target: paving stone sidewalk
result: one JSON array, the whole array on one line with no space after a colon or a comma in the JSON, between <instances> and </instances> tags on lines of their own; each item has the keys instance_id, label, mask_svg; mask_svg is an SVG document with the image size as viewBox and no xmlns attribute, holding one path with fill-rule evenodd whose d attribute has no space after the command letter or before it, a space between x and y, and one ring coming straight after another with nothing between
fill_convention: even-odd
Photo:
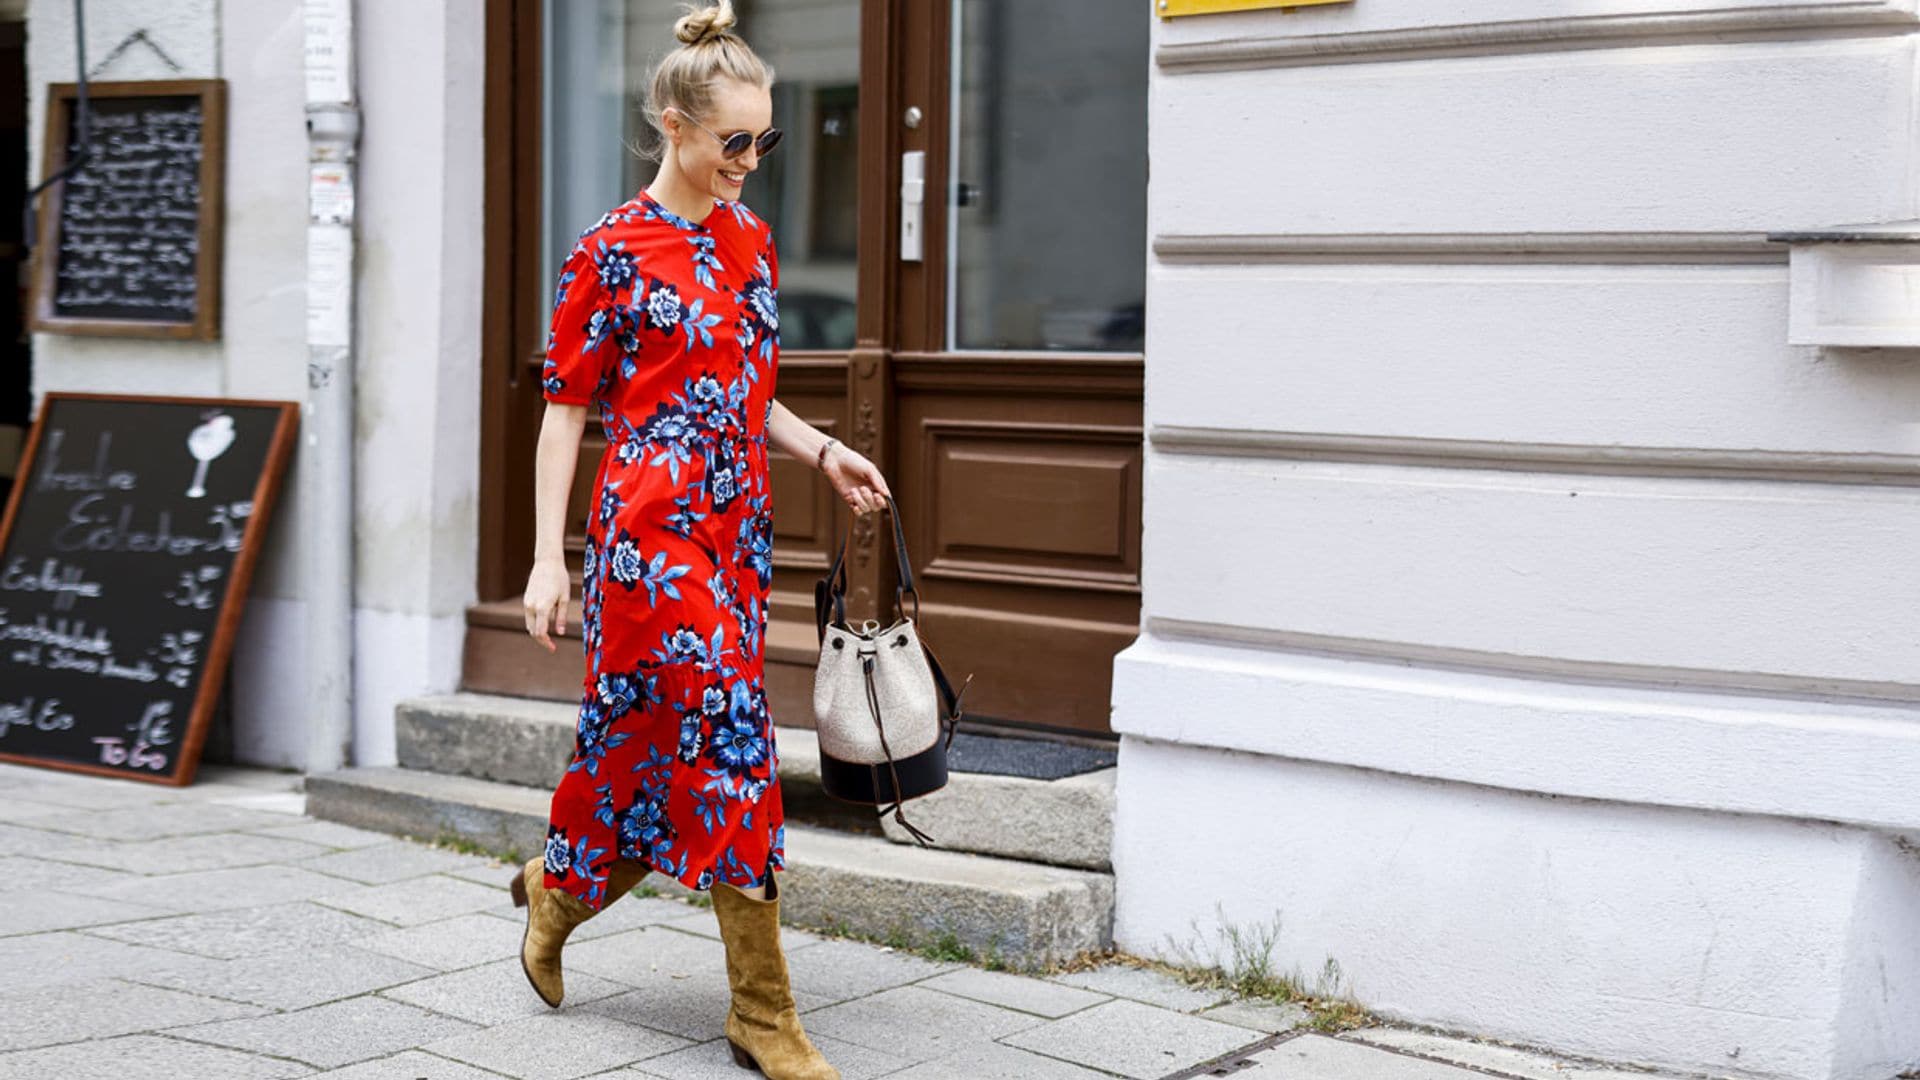
<instances>
[{"instance_id":1,"label":"paving stone sidewalk","mask_svg":"<svg viewBox=\"0 0 1920 1080\"><path fill-rule=\"evenodd\" d=\"M566 950L567 1003L551 1011L528 988L516 960L523 918L502 886L512 869L497 861L305 817L299 774L203 765L196 784L180 789L0 763L0 1080L257 1080L306 1076L351 1080L740 1078L720 1036L727 1000L722 947L710 912L672 899L629 896L578 929ZM1116 965L1047 979L996 973L790 929L784 933L796 998L811 1036L848 1080L1056 1080L1170 1077L1215 1060L1244 1080L1477 1080L1490 1074L1526 1080L1646 1080L1649 1074L1596 1068L1383 1026L1332 1037L1300 1030L1297 1011L1225 999L1145 970Z\"/></svg>"}]
</instances>

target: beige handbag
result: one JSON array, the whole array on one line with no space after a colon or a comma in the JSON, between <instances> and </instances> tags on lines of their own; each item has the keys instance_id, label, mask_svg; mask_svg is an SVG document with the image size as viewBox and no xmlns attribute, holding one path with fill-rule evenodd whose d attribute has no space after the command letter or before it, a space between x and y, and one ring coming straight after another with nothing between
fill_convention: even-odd
<instances>
[{"instance_id":1,"label":"beige handbag","mask_svg":"<svg viewBox=\"0 0 1920 1080\"><path fill-rule=\"evenodd\" d=\"M883 628L876 620L866 620L856 629L845 620L847 534L828 573L816 586L816 616L821 650L815 675L814 702L823 790L836 799L879 807L882 817L889 813L924 847L932 838L907 821L900 804L944 787L948 779L947 752L960 717L959 694L954 691L916 626L919 606L899 513L890 496L888 501L899 579L896 622ZM913 596L912 616L907 615L906 596Z\"/></svg>"}]
</instances>

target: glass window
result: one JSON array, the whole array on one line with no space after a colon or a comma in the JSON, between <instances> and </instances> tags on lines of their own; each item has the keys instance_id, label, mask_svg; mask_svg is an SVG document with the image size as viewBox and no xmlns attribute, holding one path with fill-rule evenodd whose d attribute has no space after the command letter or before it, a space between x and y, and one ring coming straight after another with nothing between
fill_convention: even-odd
<instances>
[{"instance_id":1,"label":"glass window","mask_svg":"<svg viewBox=\"0 0 1920 1080\"><path fill-rule=\"evenodd\" d=\"M951 348L981 350L1142 350L1146 252L1147 104L1150 16L1127 3L1127 17L1115 17L1116 0L954 0L952 159L955 165L949 240L949 343Z\"/></svg>"},{"instance_id":2,"label":"glass window","mask_svg":"<svg viewBox=\"0 0 1920 1080\"><path fill-rule=\"evenodd\" d=\"M773 124L787 132L780 146L748 180L740 199L773 224L780 257L782 350L852 348L855 330L859 28L859 0L734 0L742 34L774 69ZM551 281L579 232L650 183L658 166L635 151L651 148L653 136L640 111L649 72L661 55L677 45L671 29L684 10L668 0L551 0L545 6L543 206L543 279Z\"/></svg>"}]
</instances>

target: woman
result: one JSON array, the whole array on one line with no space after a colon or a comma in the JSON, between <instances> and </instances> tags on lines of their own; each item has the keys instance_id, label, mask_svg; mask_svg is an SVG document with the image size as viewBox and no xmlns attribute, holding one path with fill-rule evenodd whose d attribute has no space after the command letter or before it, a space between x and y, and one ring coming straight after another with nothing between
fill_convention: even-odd
<instances>
[{"instance_id":1,"label":"woman","mask_svg":"<svg viewBox=\"0 0 1920 1080\"><path fill-rule=\"evenodd\" d=\"M781 138L770 124L772 72L736 34L731 3L723 1L678 21L679 42L652 74L646 116L660 136L663 158L653 182L583 233L562 267L543 374L546 408L536 461L537 548L524 599L528 633L552 651L551 632L564 632L569 579L562 555L563 518L588 404L596 405L607 440L595 478L583 559L582 634L586 665L575 752L552 800L545 851L511 880L514 902L529 907L521 958L529 981L550 1006L563 998L560 948L571 930L654 871L710 894L725 946L733 1002L724 1025L736 1062L776 1078L837 1077L800 1029L779 941L777 870L784 868L784 825L774 735L762 682L764 635L771 570L771 508L767 442L821 469L856 514L881 509L889 488L873 463L801 420L772 398L778 361L777 260L771 228L737 200L744 180Z\"/></svg>"}]
</instances>

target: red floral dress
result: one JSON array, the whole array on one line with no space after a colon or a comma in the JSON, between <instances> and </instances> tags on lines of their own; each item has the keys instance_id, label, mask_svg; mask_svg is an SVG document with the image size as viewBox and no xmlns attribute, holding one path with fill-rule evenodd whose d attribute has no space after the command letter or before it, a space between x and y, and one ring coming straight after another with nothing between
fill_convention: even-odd
<instances>
[{"instance_id":1,"label":"red floral dress","mask_svg":"<svg viewBox=\"0 0 1920 1080\"><path fill-rule=\"evenodd\" d=\"M581 631L586 662L574 754L552 798L545 852L545 885L570 891L597 911L615 858L638 860L696 890L719 881L751 889L784 865L784 819L773 731L763 686L763 648L771 574L771 501L766 434L778 359L777 260L770 228L738 201L717 200L701 222L676 215L643 191L584 232L561 268L542 379L547 401L595 405L608 441L596 471L584 545Z\"/></svg>"}]
</instances>

